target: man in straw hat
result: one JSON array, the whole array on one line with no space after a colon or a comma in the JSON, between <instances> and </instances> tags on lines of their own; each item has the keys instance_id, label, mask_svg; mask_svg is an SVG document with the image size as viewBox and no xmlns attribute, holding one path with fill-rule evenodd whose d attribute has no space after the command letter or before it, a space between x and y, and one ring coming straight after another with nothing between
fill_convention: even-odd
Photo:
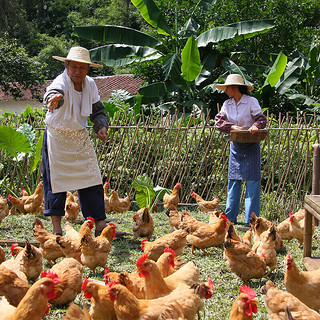
<instances>
[{"instance_id":1,"label":"man in straw hat","mask_svg":"<svg viewBox=\"0 0 320 320\"><path fill-rule=\"evenodd\" d=\"M236 223L240 205L241 189L242 181L246 180L245 211L245 228L249 228L249 221L252 211L259 217L260 207L260 187L261 173L260 146L260 142L250 143L242 143L231 140L230 147L228 178L228 193L225 213L227 217L231 222ZM222 132L228 133L232 130L237 131L244 130L248 130L253 134L259 130L265 128L267 121L266 117L262 113L261 108L257 99L248 94L254 89L252 85L247 85L240 74L229 74L224 84L216 84L216 88L226 92L230 98L224 102L220 112L215 116L215 125Z\"/></svg>"},{"instance_id":2,"label":"man in straw hat","mask_svg":"<svg viewBox=\"0 0 320 320\"><path fill-rule=\"evenodd\" d=\"M61 218L65 213L66 191L77 190L82 213L85 218L90 216L95 219L96 229L96 235L100 234L106 224L105 218L104 195L100 170L94 149L91 142L87 128L87 120L89 116L93 124L93 128L101 141L106 140L108 124L104 106L100 99L97 87L93 79L87 76L90 67L102 67L102 65L91 62L89 51L82 47L72 47L66 57L53 56L52 58L65 62L65 69L63 73L56 77L46 89L44 97L44 103L48 109L45 120L46 128L44 135L42 155L44 195L45 205L44 215L51 216L54 234L62 234L61 223Z\"/></svg>"}]
</instances>

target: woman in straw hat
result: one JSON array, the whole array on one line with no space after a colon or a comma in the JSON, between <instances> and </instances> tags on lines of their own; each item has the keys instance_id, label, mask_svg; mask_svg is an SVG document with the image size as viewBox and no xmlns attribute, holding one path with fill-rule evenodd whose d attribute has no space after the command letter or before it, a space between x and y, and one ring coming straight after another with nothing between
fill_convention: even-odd
<instances>
[{"instance_id":1,"label":"woman in straw hat","mask_svg":"<svg viewBox=\"0 0 320 320\"><path fill-rule=\"evenodd\" d=\"M245 210L245 228L249 228L249 221L252 211L259 217L260 207L260 188L261 172L260 149L260 143L243 143L231 141L230 146L228 177L228 191L226 207L226 215L231 222L236 223L239 211L240 203L242 181L246 181ZM215 116L215 125L220 131L228 133L232 130L238 131L247 129L253 134L259 130L265 128L267 121L266 117L262 113L261 108L257 99L248 94L254 89L251 85L247 85L240 74L229 74L224 84L216 84L216 88L226 92L230 98L224 102L220 112Z\"/></svg>"},{"instance_id":2,"label":"woman in straw hat","mask_svg":"<svg viewBox=\"0 0 320 320\"><path fill-rule=\"evenodd\" d=\"M103 67L101 65L91 62L89 51L82 47L72 47L66 58L53 55L53 58L65 62L65 69L63 73L56 77L46 89L44 97L44 103L48 109L45 120L46 127L42 151L43 179L45 206L44 215L51 216L54 234L62 234L61 225L61 218L65 213L66 191L77 190L83 216L86 218L90 216L96 220L96 235L100 233L106 225L105 219L104 196L101 175L96 156L87 129L87 122L88 116L93 123L93 128L100 140L106 140L108 124L104 106L100 99L97 87L93 79L87 76L90 67Z\"/></svg>"}]
</instances>

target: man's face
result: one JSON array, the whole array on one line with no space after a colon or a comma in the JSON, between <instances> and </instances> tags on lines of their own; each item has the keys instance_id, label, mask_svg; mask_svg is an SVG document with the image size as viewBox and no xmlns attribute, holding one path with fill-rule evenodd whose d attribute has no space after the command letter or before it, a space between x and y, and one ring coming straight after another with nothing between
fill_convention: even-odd
<instances>
[{"instance_id":1,"label":"man's face","mask_svg":"<svg viewBox=\"0 0 320 320\"><path fill-rule=\"evenodd\" d=\"M81 84L82 82L85 78L89 70L89 64L79 62L71 61L67 61L66 64L67 71L69 76L74 83L75 84Z\"/></svg>"}]
</instances>

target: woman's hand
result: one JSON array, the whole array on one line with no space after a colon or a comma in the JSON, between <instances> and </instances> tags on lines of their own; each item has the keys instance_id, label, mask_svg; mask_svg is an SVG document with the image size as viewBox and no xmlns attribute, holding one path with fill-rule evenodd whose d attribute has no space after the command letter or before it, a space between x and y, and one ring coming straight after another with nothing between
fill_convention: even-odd
<instances>
[{"instance_id":1,"label":"woman's hand","mask_svg":"<svg viewBox=\"0 0 320 320\"><path fill-rule=\"evenodd\" d=\"M59 93L54 95L48 100L48 101L47 105L49 112L54 112L52 111L58 107L59 100L62 98L63 95Z\"/></svg>"},{"instance_id":2,"label":"woman's hand","mask_svg":"<svg viewBox=\"0 0 320 320\"><path fill-rule=\"evenodd\" d=\"M108 137L107 132L107 128L105 127L101 127L98 132L97 134L99 139L103 141L107 139Z\"/></svg>"},{"instance_id":3,"label":"woman's hand","mask_svg":"<svg viewBox=\"0 0 320 320\"><path fill-rule=\"evenodd\" d=\"M243 128L239 126L235 125L232 125L231 128L232 131L238 131L243 130Z\"/></svg>"},{"instance_id":4,"label":"woman's hand","mask_svg":"<svg viewBox=\"0 0 320 320\"><path fill-rule=\"evenodd\" d=\"M257 126L253 125L247 130L249 130L251 134L253 134L259 130Z\"/></svg>"}]
</instances>

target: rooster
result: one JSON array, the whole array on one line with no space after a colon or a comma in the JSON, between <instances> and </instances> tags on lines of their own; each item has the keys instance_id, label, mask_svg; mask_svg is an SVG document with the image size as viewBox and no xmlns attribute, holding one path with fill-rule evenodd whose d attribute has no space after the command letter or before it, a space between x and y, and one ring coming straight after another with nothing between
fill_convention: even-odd
<instances>
[{"instance_id":1,"label":"rooster","mask_svg":"<svg viewBox=\"0 0 320 320\"><path fill-rule=\"evenodd\" d=\"M65 220L69 220L74 223L76 220L80 211L80 206L78 202L77 203L74 196L71 192L67 191L65 207L65 217L64 215Z\"/></svg>"},{"instance_id":2,"label":"rooster","mask_svg":"<svg viewBox=\"0 0 320 320\"><path fill-rule=\"evenodd\" d=\"M148 240L150 240L153 234L154 228L154 224L152 215L149 212L148 207L144 207L146 208L143 208L142 216L141 217L138 213L135 215L133 217L134 222L132 230L133 230L133 240L139 237L147 237Z\"/></svg>"},{"instance_id":3,"label":"rooster","mask_svg":"<svg viewBox=\"0 0 320 320\"><path fill-rule=\"evenodd\" d=\"M131 204L131 196L129 195L128 194L126 198L118 198L117 192L115 190L111 190L111 195L109 199L109 204L111 211L109 212L119 213L123 213L129 211Z\"/></svg>"},{"instance_id":4,"label":"rooster","mask_svg":"<svg viewBox=\"0 0 320 320\"><path fill-rule=\"evenodd\" d=\"M257 302L256 295L253 289L247 286L243 285L239 288L239 289L241 293L240 294L234 303L232 307L231 313L229 317L229 320L248 320L253 319L253 313L257 313Z\"/></svg>"},{"instance_id":5,"label":"rooster","mask_svg":"<svg viewBox=\"0 0 320 320\"><path fill-rule=\"evenodd\" d=\"M201 196L194 192L192 192L191 195L196 201L199 207L202 212L209 213L214 212L219 206L221 198L217 195L214 197L214 200L208 201L204 200Z\"/></svg>"},{"instance_id":6,"label":"rooster","mask_svg":"<svg viewBox=\"0 0 320 320\"><path fill-rule=\"evenodd\" d=\"M269 319L291 319L286 317L286 313L288 314L288 310L287 313L285 309L289 309L293 319L301 319L316 320L320 320L320 316L318 313L311 309L290 293L281 291L281 290L276 288L273 282L269 280L266 285L261 288L261 290L264 295L265 302L269 317Z\"/></svg>"},{"instance_id":7,"label":"rooster","mask_svg":"<svg viewBox=\"0 0 320 320\"><path fill-rule=\"evenodd\" d=\"M180 201L179 194L179 190L180 190L182 186L181 183L176 183L171 194L165 193L163 197L163 201L164 205L163 205L166 210L176 209Z\"/></svg>"},{"instance_id":8,"label":"rooster","mask_svg":"<svg viewBox=\"0 0 320 320\"><path fill-rule=\"evenodd\" d=\"M0 225L2 221L6 216L10 215L9 214L9 207L7 201L8 200L0 195Z\"/></svg>"}]
</instances>

